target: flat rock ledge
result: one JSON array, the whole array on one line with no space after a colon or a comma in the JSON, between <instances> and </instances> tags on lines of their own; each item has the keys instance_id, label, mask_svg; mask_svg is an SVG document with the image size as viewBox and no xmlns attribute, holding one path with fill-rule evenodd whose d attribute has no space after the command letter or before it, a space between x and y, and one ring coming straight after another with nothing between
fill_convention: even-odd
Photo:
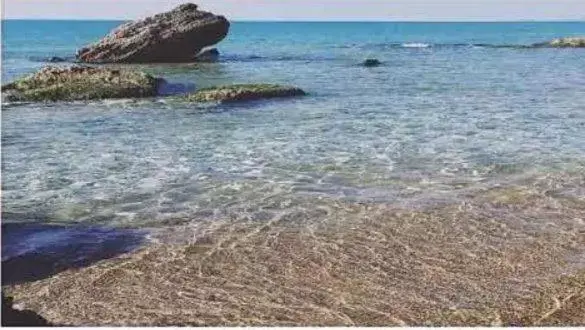
<instances>
[{"instance_id":1,"label":"flat rock ledge","mask_svg":"<svg viewBox=\"0 0 585 330\"><path fill-rule=\"evenodd\" d=\"M87 63L166 63L189 62L194 61L197 54L206 47L216 44L225 38L229 31L230 24L224 16L218 16L211 13L199 10L196 4L186 3L166 12L141 20L130 22L122 25L112 31L102 39L95 43L79 49L76 56L79 61Z\"/></svg>"},{"instance_id":2,"label":"flat rock ledge","mask_svg":"<svg viewBox=\"0 0 585 330\"><path fill-rule=\"evenodd\" d=\"M91 100L123 98L139 98L156 96L159 85L164 80L152 76L143 72L108 68L100 68L85 66L76 66L63 68L48 66L33 74L2 86L3 101L16 102L20 101L31 102L62 101Z\"/></svg>"},{"instance_id":3,"label":"flat rock ledge","mask_svg":"<svg viewBox=\"0 0 585 330\"><path fill-rule=\"evenodd\" d=\"M294 87L270 84L237 84L235 85L230 85L213 87L202 89L193 93L186 95L185 99L189 101L200 102L228 102L247 101L274 98L279 98L300 96L307 95L302 89Z\"/></svg>"},{"instance_id":4,"label":"flat rock ledge","mask_svg":"<svg viewBox=\"0 0 585 330\"><path fill-rule=\"evenodd\" d=\"M539 43L532 45L535 47L540 47L563 48L585 48L585 36L583 37L572 37L560 38L554 39L543 43Z\"/></svg>"}]
</instances>

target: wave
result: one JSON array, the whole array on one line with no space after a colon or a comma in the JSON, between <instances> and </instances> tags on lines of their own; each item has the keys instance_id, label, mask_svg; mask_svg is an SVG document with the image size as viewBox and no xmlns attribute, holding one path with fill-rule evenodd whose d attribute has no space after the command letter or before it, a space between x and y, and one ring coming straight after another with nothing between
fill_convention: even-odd
<instances>
[{"instance_id":1,"label":"wave","mask_svg":"<svg viewBox=\"0 0 585 330\"><path fill-rule=\"evenodd\" d=\"M481 48L494 49L542 49L542 44L506 44L484 43L433 43L427 42L413 41L411 42L399 42L364 44L343 44L331 46L332 48L343 49L376 50L410 49L414 50L419 49L462 49L466 48L473 49ZM284 61L289 62L313 62L341 60L340 56L317 54L273 54L269 55L241 54L221 54L219 62L280 62ZM51 63L67 63L65 64L79 63L75 57L70 55L61 56L57 55L51 55L47 56L29 56L28 60L32 62Z\"/></svg>"},{"instance_id":2,"label":"wave","mask_svg":"<svg viewBox=\"0 0 585 330\"><path fill-rule=\"evenodd\" d=\"M400 45L402 46L400 47L407 48L427 48L431 46L431 44L423 43L405 43Z\"/></svg>"},{"instance_id":3,"label":"wave","mask_svg":"<svg viewBox=\"0 0 585 330\"><path fill-rule=\"evenodd\" d=\"M333 48L344 49L359 49L364 51L373 50L385 50L410 49L414 50L419 49L456 49L491 48L495 49L499 48L518 49L535 49L540 47L533 45L509 44L470 43L437 43L415 42L403 42L401 43L365 44L346 44L333 46ZM250 55L222 54L219 62L296 62L316 62L325 61L348 60L347 56L325 55L315 54L283 55Z\"/></svg>"},{"instance_id":4,"label":"wave","mask_svg":"<svg viewBox=\"0 0 585 330\"><path fill-rule=\"evenodd\" d=\"M535 45L511 44L501 44L479 43L436 43L414 42L405 42L401 43L388 43L370 44L357 46L357 48L364 49L385 49L408 48L501 48L524 49L529 49L542 48Z\"/></svg>"},{"instance_id":5,"label":"wave","mask_svg":"<svg viewBox=\"0 0 585 330\"><path fill-rule=\"evenodd\" d=\"M249 55L241 55L225 54L220 57L220 62L251 62L290 61L309 62L318 61L322 61L339 60L339 57L333 55L327 56L307 54L297 55L273 55L269 56Z\"/></svg>"}]
</instances>

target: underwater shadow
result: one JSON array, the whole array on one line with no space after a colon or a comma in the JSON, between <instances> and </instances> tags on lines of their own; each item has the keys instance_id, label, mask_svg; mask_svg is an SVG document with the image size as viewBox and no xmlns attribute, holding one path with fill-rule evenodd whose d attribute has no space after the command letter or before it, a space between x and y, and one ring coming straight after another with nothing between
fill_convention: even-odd
<instances>
[{"instance_id":1,"label":"underwater shadow","mask_svg":"<svg viewBox=\"0 0 585 330\"><path fill-rule=\"evenodd\" d=\"M147 231L143 230L109 228L85 226L64 226L35 223L2 223L2 271L2 286L35 281L50 277L60 272L74 268L85 267L102 260L109 259L134 250L144 242Z\"/></svg>"},{"instance_id":2,"label":"underwater shadow","mask_svg":"<svg viewBox=\"0 0 585 330\"><path fill-rule=\"evenodd\" d=\"M2 318L1 323L2 327L48 327L53 325L44 318L35 312L30 310L21 310L13 308L13 298L5 296L4 292L2 292Z\"/></svg>"},{"instance_id":3,"label":"underwater shadow","mask_svg":"<svg viewBox=\"0 0 585 330\"><path fill-rule=\"evenodd\" d=\"M196 91L196 86L192 83L174 83L164 80L158 85L157 96L171 96L187 94Z\"/></svg>"}]
</instances>

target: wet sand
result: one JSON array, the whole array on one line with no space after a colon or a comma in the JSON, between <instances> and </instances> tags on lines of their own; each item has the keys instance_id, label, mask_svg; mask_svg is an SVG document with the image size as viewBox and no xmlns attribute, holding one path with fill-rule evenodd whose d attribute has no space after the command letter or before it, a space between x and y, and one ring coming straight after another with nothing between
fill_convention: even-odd
<instances>
[{"instance_id":1,"label":"wet sand","mask_svg":"<svg viewBox=\"0 0 585 330\"><path fill-rule=\"evenodd\" d=\"M277 218L267 222L211 222L164 229L159 234L160 242L150 244L137 251L81 269L72 269L43 280L5 287L22 307L36 311L52 323L74 325L382 325L585 325L585 199L569 193L582 185L581 181L562 182L541 180L538 184L491 189L471 196L461 203L433 207L423 210L407 210L380 203L354 203L331 200L320 201L312 211L319 221L297 222ZM184 241L171 243L164 238L185 237Z\"/></svg>"}]
</instances>

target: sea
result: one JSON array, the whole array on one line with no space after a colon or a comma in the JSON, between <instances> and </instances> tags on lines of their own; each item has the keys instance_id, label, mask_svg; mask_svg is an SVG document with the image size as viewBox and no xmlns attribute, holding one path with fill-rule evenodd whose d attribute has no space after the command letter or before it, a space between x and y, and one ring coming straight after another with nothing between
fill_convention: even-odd
<instances>
[{"instance_id":1,"label":"sea","mask_svg":"<svg viewBox=\"0 0 585 330\"><path fill-rule=\"evenodd\" d=\"M184 324L440 325L473 324L510 325L579 324L578 281L556 281L567 276L583 276L585 260L585 49L534 48L529 45L560 37L585 36L585 22L426 23L415 22L232 22L228 37L216 46L222 55L216 63L121 65L165 78L161 95L153 98L51 103L3 103L1 114L1 192L2 288L21 308L33 310L55 324L83 325ZM72 66L76 50L102 37L122 21L2 20L2 85L49 65ZM207 87L234 83L277 83L303 88L307 96L236 103L191 103L167 96ZM381 66L364 67L365 59L379 59ZM48 63L52 57L64 58L65 62ZM553 301L561 311L550 312Z\"/></svg>"},{"instance_id":2,"label":"sea","mask_svg":"<svg viewBox=\"0 0 585 330\"><path fill-rule=\"evenodd\" d=\"M110 100L93 102L2 104L2 223L86 225L114 228L151 228L218 219L265 221L276 218L309 222L311 212L297 212L310 209L319 201L345 201L363 203L384 203L401 208L418 209L443 204L462 203L474 192L556 175L583 178L585 171L585 49L544 49L525 46L559 37L585 35L585 22L426 23L422 22L233 22L228 37L217 46L222 55L218 63L126 65L165 78L171 87L167 95L222 84L245 83L275 83L298 86L309 94L305 97L230 104L187 104L160 97L142 100ZM45 67L54 55L73 61L76 49L95 41L123 22L118 21L2 20L2 84ZM382 61L381 67L365 67L360 64L369 57ZM583 198L585 189L577 184L570 192L577 198Z\"/></svg>"}]
</instances>

